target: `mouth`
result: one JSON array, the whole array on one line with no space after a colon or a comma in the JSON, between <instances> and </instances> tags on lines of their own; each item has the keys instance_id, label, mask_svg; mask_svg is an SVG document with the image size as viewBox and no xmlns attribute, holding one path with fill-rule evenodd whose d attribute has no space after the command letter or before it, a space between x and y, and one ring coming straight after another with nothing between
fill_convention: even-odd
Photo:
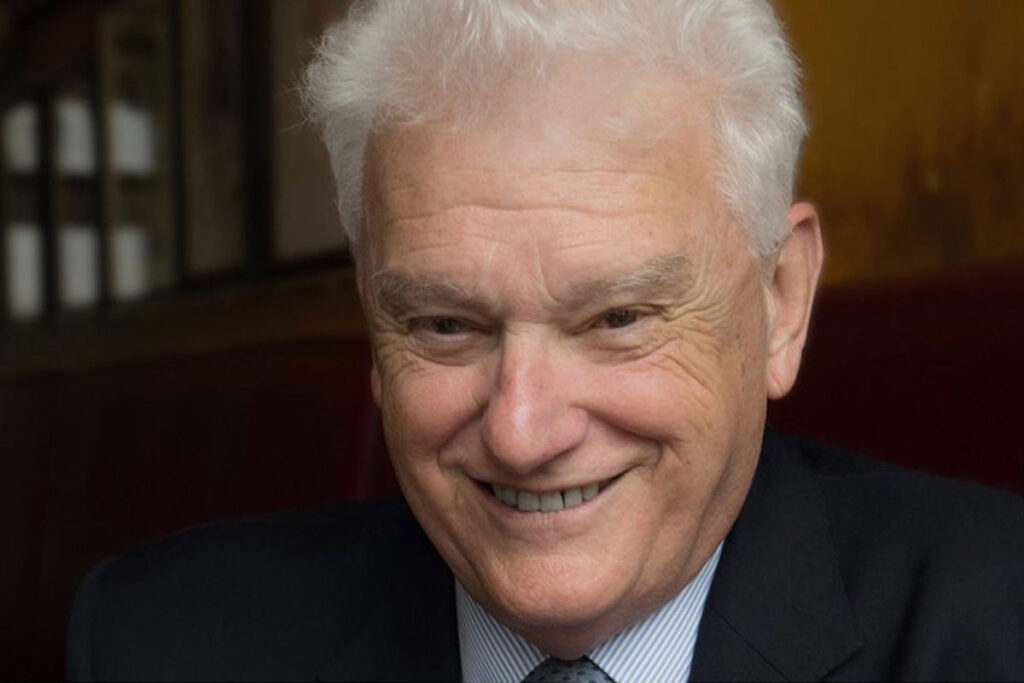
<instances>
[{"instance_id":1,"label":"mouth","mask_svg":"<svg viewBox=\"0 0 1024 683\"><path fill-rule=\"evenodd\" d=\"M582 486L550 491L528 491L493 483L483 485L498 500L508 506L523 512L533 513L556 512L577 507L591 501L619 478L621 474L606 480L589 483Z\"/></svg>"}]
</instances>

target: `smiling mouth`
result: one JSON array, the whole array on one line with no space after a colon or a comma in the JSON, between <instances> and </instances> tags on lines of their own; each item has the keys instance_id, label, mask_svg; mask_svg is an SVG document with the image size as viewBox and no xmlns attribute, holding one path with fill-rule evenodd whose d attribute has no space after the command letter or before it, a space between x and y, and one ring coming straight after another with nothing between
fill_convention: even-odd
<instances>
[{"instance_id":1,"label":"smiling mouth","mask_svg":"<svg viewBox=\"0 0 1024 683\"><path fill-rule=\"evenodd\" d=\"M534 492L521 490L496 484L490 484L489 489L496 499L508 506L523 512L555 512L579 506L592 499L618 478L617 476L612 478L598 482L594 482L581 487L575 487L561 490L541 492Z\"/></svg>"}]
</instances>

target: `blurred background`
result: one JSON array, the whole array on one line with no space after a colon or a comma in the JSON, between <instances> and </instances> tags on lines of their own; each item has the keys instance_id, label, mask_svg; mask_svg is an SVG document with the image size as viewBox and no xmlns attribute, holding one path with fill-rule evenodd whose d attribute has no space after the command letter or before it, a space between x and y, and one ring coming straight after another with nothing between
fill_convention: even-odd
<instances>
[{"instance_id":1,"label":"blurred background","mask_svg":"<svg viewBox=\"0 0 1024 683\"><path fill-rule=\"evenodd\" d=\"M302 117L295 85L320 31L345 13L347 0L7 0L0 3L0 517L0 677L53 680L61 676L63 627L75 585L90 566L111 553L204 520L395 492L368 386L369 354L324 154ZM804 368L794 394L770 408L774 426L848 446L882 459L1024 492L1024 24L1024 3L1014 0L776 0L804 69L811 128L798 188L822 210L829 257Z\"/></svg>"}]
</instances>

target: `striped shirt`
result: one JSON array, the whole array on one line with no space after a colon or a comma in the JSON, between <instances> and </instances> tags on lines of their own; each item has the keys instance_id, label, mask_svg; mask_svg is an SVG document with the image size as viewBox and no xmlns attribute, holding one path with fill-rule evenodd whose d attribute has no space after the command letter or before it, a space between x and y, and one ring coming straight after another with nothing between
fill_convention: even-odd
<instances>
[{"instance_id":1,"label":"striped shirt","mask_svg":"<svg viewBox=\"0 0 1024 683\"><path fill-rule=\"evenodd\" d=\"M688 680L700 620L722 548L720 544L695 577L680 593L654 613L624 630L592 650L586 655L617 682L679 682ZM460 650L463 678L467 683L518 683L548 656L543 652L501 624L472 599L456 581L456 597Z\"/></svg>"}]
</instances>

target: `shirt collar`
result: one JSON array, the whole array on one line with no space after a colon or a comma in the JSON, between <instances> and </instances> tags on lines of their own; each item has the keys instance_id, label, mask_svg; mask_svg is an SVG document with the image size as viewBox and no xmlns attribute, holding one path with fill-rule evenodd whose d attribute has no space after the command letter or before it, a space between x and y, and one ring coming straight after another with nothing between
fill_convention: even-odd
<instances>
[{"instance_id":1,"label":"shirt collar","mask_svg":"<svg viewBox=\"0 0 1024 683\"><path fill-rule=\"evenodd\" d=\"M651 615L627 628L593 649L587 656L616 681L684 681L688 680L701 615L722 549L721 542L703 567L684 589ZM456 602L463 681L475 683L519 682L548 656L523 638L500 623L469 596L456 580Z\"/></svg>"}]
</instances>

